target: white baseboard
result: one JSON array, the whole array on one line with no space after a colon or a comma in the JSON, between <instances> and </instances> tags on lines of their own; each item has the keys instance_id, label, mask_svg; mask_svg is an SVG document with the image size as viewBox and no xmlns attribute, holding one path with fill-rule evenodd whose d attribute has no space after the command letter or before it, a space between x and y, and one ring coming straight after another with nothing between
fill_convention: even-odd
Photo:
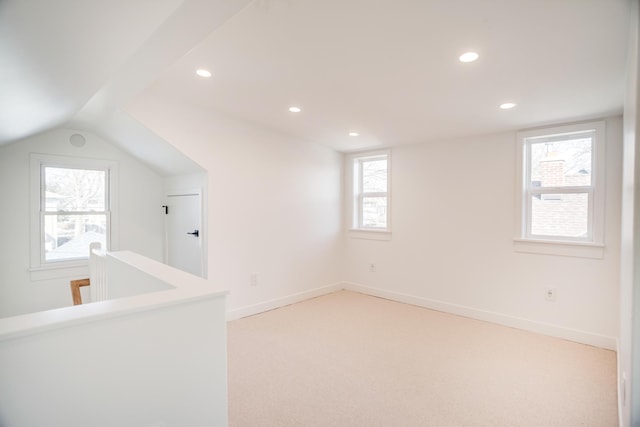
<instances>
[{"instance_id":1,"label":"white baseboard","mask_svg":"<svg viewBox=\"0 0 640 427\"><path fill-rule=\"evenodd\" d=\"M340 290L348 290L365 294L457 315L542 334L571 341L617 351L617 338L592 333L551 324L470 307L411 295L399 293L350 282L340 282L306 291L227 311L226 315L227 321L234 320L268 311Z\"/></svg>"},{"instance_id":2,"label":"white baseboard","mask_svg":"<svg viewBox=\"0 0 640 427\"><path fill-rule=\"evenodd\" d=\"M255 304L234 309L227 311L226 316L227 321L235 320L268 311L316 297L344 289L344 283L336 283L333 284L294 294L278 298L273 299Z\"/></svg>"},{"instance_id":3,"label":"white baseboard","mask_svg":"<svg viewBox=\"0 0 640 427\"><path fill-rule=\"evenodd\" d=\"M554 337L611 350L617 351L617 342L616 338L563 327L555 325L498 313L450 303L375 288L356 283L346 282L342 284L342 289L353 291L369 295L440 311L475 319L542 334Z\"/></svg>"}]
</instances>

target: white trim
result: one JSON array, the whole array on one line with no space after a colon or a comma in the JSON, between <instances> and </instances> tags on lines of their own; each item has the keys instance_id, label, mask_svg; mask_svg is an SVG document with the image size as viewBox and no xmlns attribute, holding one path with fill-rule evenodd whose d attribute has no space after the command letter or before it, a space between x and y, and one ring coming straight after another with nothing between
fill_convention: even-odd
<instances>
[{"instance_id":1,"label":"white trim","mask_svg":"<svg viewBox=\"0 0 640 427\"><path fill-rule=\"evenodd\" d=\"M605 175L606 129L605 120L529 130L517 132L516 168L516 184L514 230L514 250L518 252L581 257L592 258L603 258L604 250ZM526 198L528 193L526 183L528 179L524 175L529 172L526 163L525 149L530 148L525 140L540 137L554 137L576 133L584 133L590 131L594 133L592 148L592 186L581 189L572 187L560 188L538 189L534 192L547 193L580 192L589 194L589 239L579 239L531 236L527 228L530 221ZM584 247L583 243L591 244L591 247Z\"/></svg>"},{"instance_id":2,"label":"white trim","mask_svg":"<svg viewBox=\"0 0 640 427\"><path fill-rule=\"evenodd\" d=\"M474 308L406 294L398 293L350 282L344 282L343 289L348 290L395 301L466 317L524 330L571 341L594 346L611 350L616 350L617 338L564 327L547 323Z\"/></svg>"},{"instance_id":3,"label":"white trim","mask_svg":"<svg viewBox=\"0 0 640 427\"><path fill-rule=\"evenodd\" d=\"M67 278L71 279L81 277L88 277L89 271L88 262L80 263L72 265L67 264L59 266L52 266L31 268L29 269L30 275L30 280L35 281Z\"/></svg>"},{"instance_id":4,"label":"white trim","mask_svg":"<svg viewBox=\"0 0 640 427\"><path fill-rule=\"evenodd\" d=\"M623 384L622 379L623 372L622 371L622 364L620 352L620 343L619 339L616 339L616 362L617 360L616 369L617 379L616 383L617 387L616 386L617 394L616 392L617 400L618 412L619 426L624 426L623 420L624 418L623 413L623 409L628 398L629 394L627 390L629 389L627 379Z\"/></svg>"},{"instance_id":5,"label":"white trim","mask_svg":"<svg viewBox=\"0 0 640 427\"><path fill-rule=\"evenodd\" d=\"M604 259L605 245L587 242L578 242L545 240L525 239L514 239L514 250L517 252L548 255L554 255L585 258Z\"/></svg>"},{"instance_id":6,"label":"white trim","mask_svg":"<svg viewBox=\"0 0 640 427\"><path fill-rule=\"evenodd\" d=\"M617 351L618 347L617 337L607 336L523 318L451 303L376 288L352 282L340 282L333 284L239 308L228 310L226 315L227 321L235 320L268 311L341 290L346 290L430 309L510 327L558 338L611 350Z\"/></svg>"},{"instance_id":7,"label":"white trim","mask_svg":"<svg viewBox=\"0 0 640 427\"><path fill-rule=\"evenodd\" d=\"M269 300L251 305L229 310L228 310L226 315L227 321L231 321L261 313L313 298L335 292L343 289L343 283L336 283L329 285Z\"/></svg>"},{"instance_id":8,"label":"white trim","mask_svg":"<svg viewBox=\"0 0 640 427\"><path fill-rule=\"evenodd\" d=\"M387 241L391 240L392 235L390 231L386 230L370 229L362 229L354 228L348 230L349 237L358 239L375 240Z\"/></svg>"}]
</instances>

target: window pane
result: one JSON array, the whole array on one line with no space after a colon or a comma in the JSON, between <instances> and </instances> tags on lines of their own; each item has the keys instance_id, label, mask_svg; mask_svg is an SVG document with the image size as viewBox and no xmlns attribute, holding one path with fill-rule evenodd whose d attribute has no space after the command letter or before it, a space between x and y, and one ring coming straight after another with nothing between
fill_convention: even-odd
<instances>
[{"instance_id":1,"label":"window pane","mask_svg":"<svg viewBox=\"0 0 640 427\"><path fill-rule=\"evenodd\" d=\"M105 194L106 171L49 167L45 167L44 173L45 187L45 209L47 212L64 211L99 211L104 212L106 209Z\"/></svg>"},{"instance_id":2,"label":"window pane","mask_svg":"<svg viewBox=\"0 0 640 427\"><path fill-rule=\"evenodd\" d=\"M364 161L362 163L363 191L364 193L379 192L387 192L387 158L383 159Z\"/></svg>"},{"instance_id":3,"label":"window pane","mask_svg":"<svg viewBox=\"0 0 640 427\"><path fill-rule=\"evenodd\" d=\"M103 248L106 248L106 215L102 214L95 215L45 215L44 220L45 238L45 261L56 261L81 258L88 258L89 252L89 245L93 242L100 242Z\"/></svg>"},{"instance_id":4,"label":"window pane","mask_svg":"<svg viewBox=\"0 0 640 427\"><path fill-rule=\"evenodd\" d=\"M363 214L362 227L369 228L387 228L387 197L363 197Z\"/></svg>"},{"instance_id":5,"label":"window pane","mask_svg":"<svg viewBox=\"0 0 640 427\"><path fill-rule=\"evenodd\" d=\"M588 211L589 201L587 193L543 194L534 195L531 200L531 235L582 238L588 238Z\"/></svg>"},{"instance_id":6,"label":"window pane","mask_svg":"<svg viewBox=\"0 0 640 427\"><path fill-rule=\"evenodd\" d=\"M578 138L561 140L531 143L531 187L587 186L591 185L592 165L592 137L582 135Z\"/></svg>"}]
</instances>

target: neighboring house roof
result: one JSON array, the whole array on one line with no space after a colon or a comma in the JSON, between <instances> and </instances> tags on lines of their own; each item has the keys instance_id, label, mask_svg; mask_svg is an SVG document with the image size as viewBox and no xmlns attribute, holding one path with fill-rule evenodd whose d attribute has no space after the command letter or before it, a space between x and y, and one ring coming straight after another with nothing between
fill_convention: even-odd
<instances>
[{"instance_id":1,"label":"neighboring house roof","mask_svg":"<svg viewBox=\"0 0 640 427\"><path fill-rule=\"evenodd\" d=\"M75 258L83 256L83 254L89 255L89 247L92 242L97 242L101 243L102 247L106 247L106 239L105 235L91 231L81 234L80 236L73 239L48 252L47 253L47 260L59 260L72 257Z\"/></svg>"}]
</instances>

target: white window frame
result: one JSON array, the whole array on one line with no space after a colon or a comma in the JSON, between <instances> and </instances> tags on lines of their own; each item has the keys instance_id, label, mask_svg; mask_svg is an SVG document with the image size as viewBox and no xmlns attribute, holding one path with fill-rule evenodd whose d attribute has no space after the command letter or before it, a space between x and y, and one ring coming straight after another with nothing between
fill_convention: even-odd
<instances>
[{"instance_id":1,"label":"white window frame","mask_svg":"<svg viewBox=\"0 0 640 427\"><path fill-rule=\"evenodd\" d=\"M118 248L117 235L117 204L118 172L117 163L109 160L31 153L30 159L30 272L32 281L76 276L88 274L88 259L59 260L54 262L46 262L44 252L44 219L45 215L43 205L44 167L58 167L62 168L100 170L106 171L106 192L107 204L106 208L107 230L107 250L114 250Z\"/></svg>"},{"instance_id":2,"label":"white window frame","mask_svg":"<svg viewBox=\"0 0 640 427\"><path fill-rule=\"evenodd\" d=\"M378 150L351 154L346 157L347 164L347 168L350 172L347 182L348 187L347 194L351 194L348 215L350 224L349 233L351 237L378 240L389 240L391 235L391 154L390 150ZM361 165L363 161L369 161L384 158L387 160L387 169L386 192L364 193L362 187L362 169ZM362 226L362 204L365 197L386 197L387 201L386 223L386 227L375 228Z\"/></svg>"},{"instance_id":3,"label":"white window frame","mask_svg":"<svg viewBox=\"0 0 640 427\"><path fill-rule=\"evenodd\" d=\"M605 162L606 138L604 121L597 121L523 131L517 133L516 204L516 234L514 239L516 251L521 252L584 257L591 258L602 258L604 254L604 219L605 197ZM592 166L590 186L578 186L534 188L531 186L529 157L532 143L539 142L544 138L559 139L592 131L594 135L592 142ZM584 238L537 236L531 234L531 196L537 193L585 193L589 195L588 220L588 236Z\"/></svg>"}]
</instances>

